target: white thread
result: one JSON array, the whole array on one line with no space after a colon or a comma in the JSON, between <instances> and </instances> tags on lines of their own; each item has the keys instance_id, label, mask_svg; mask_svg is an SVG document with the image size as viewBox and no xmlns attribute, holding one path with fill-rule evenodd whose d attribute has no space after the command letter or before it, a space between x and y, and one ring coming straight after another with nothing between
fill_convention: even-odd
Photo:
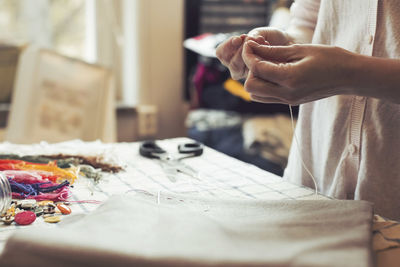
<instances>
[{"instance_id":1,"label":"white thread","mask_svg":"<svg viewBox=\"0 0 400 267\"><path fill-rule=\"evenodd\" d=\"M294 125L294 121L292 109L292 107L289 103L289 107L291 119L291 124L294 137L297 148L298 155L301 161L302 165L302 166L310 176L312 179L314 184L315 190L315 194L318 195L318 191L316 179L311 172L307 167L301 155L300 147L295 131Z\"/></svg>"}]
</instances>

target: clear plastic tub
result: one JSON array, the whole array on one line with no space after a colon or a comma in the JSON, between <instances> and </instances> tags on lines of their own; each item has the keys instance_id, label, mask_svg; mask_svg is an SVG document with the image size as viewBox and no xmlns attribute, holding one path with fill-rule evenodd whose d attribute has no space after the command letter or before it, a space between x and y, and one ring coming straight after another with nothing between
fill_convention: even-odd
<instances>
[{"instance_id":1,"label":"clear plastic tub","mask_svg":"<svg viewBox=\"0 0 400 267\"><path fill-rule=\"evenodd\" d=\"M0 171L0 214L2 214L7 211L11 204L12 197L10 184L9 184L8 180L5 175L3 175Z\"/></svg>"}]
</instances>

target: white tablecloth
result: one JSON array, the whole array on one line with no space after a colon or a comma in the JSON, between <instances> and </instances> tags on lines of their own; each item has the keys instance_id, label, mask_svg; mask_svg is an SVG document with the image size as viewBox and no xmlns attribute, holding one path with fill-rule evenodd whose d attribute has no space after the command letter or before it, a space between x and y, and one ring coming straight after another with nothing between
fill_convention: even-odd
<instances>
[{"instance_id":1,"label":"white tablecloth","mask_svg":"<svg viewBox=\"0 0 400 267\"><path fill-rule=\"evenodd\" d=\"M186 164L199 171L201 180L197 180L181 174L177 178L175 183L171 182L166 176L158 161L141 157L139 153L139 143L126 143L106 144L99 142L70 141L51 145L46 143L31 145L18 145L6 143L0 144L0 153L17 153L23 155L48 154L60 154L58 153L85 155L96 155L103 156L105 161L113 162L123 166L125 171L114 174L105 174L99 184L93 184L89 179L80 179L74 184L73 193L71 200L77 201L82 200L91 200L104 201L114 194L121 194L133 191L146 191L157 195L182 193L191 196L203 196L218 199L288 200L329 199L320 195L316 196L313 190L288 183L275 175L206 147L203 156L183 160ZM49 224L44 222L42 217L29 226L18 226L14 224L10 226L0 225L0 253L9 236L20 229L41 226L52 228L58 228L59 224ZM189 140L185 137L159 141L159 145L171 152L176 153L178 144ZM72 205L72 214L76 215L89 213L98 207L98 204L83 203ZM392 240L391 246L381 246L374 250L387 254L388 249L399 247L398 242ZM375 231L375 236L381 232Z\"/></svg>"}]
</instances>

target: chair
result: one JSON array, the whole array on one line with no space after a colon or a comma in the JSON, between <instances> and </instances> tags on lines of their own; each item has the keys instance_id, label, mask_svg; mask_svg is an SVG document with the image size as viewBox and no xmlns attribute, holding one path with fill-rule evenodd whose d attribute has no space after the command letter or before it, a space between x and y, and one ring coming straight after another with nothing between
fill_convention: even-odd
<instances>
[{"instance_id":1,"label":"chair","mask_svg":"<svg viewBox=\"0 0 400 267\"><path fill-rule=\"evenodd\" d=\"M23 53L19 61L5 136L5 140L15 143L34 143L42 141L55 142L77 139L88 141L99 139L105 142L113 142L116 138L115 102L114 89L112 85L112 76L110 71L102 67L64 56L50 50L30 46Z\"/></svg>"}]
</instances>

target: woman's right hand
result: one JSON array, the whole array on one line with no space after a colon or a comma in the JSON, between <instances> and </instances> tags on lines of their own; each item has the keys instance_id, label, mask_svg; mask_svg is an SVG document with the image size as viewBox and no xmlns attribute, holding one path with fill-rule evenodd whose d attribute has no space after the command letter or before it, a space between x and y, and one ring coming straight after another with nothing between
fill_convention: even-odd
<instances>
[{"instance_id":1,"label":"woman's right hand","mask_svg":"<svg viewBox=\"0 0 400 267\"><path fill-rule=\"evenodd\" d=\"M245 64L242 57L243 45L247 40L252 40L262 45L268 44L271 45L278 45L280 46L293 44L289 37L287 33L281 30L274 28L264 27L254 29L247 34L243 34L240 36L234 36L228 39L222 43L217 47L216 53L217 57L221 62L224 65L230 70L231 77L236 80L242 79L247 77L248 73L248 69Z\"/></svg>"}]
</instances>

